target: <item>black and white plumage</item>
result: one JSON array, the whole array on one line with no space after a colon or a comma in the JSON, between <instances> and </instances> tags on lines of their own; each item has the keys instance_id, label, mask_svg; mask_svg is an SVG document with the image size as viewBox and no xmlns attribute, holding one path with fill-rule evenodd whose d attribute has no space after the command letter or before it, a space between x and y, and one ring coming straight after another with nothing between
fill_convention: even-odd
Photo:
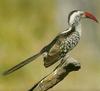
<instances>
[{"instance_id":1,"label":"black and white plumage","mask_svg":"<svg viewBox=\"0 0 100 91\"><path fill-rule=\"evenodd\" d=\"M42 49L40 52L35 55L34 55L31 57L23 61L17 65L8 70L3 73L3 75L6 75L11 73L22 67L27 64L34 60L41 55L43 55L44 61L44 66L47 67L51 66L53 64L64 57L65 57L65 55L77 45L80 39L81 35L81 29L80 20L83 18L89 18L97 22L98 22L95 16L94 16L90 13L77 10L72 11L69 15L68 18L68 20L69 28L58 34L53 40L53 41L43 48Z\"/></svg>"}]
</instances>

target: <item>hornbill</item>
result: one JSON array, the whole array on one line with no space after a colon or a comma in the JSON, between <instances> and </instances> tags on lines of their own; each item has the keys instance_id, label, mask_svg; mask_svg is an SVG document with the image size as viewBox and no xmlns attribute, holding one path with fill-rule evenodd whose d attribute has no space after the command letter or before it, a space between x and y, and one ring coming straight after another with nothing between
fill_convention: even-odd
<instances>
[{"instance_id":1,"label":"hornbill","mask_svg":"<svg viewBox=\"0 0 100 91\"><path fill-rule=\"evenodd\" d=\"M47 67L48 67L55 63L59 60L63 59L69 51L73 49L78 43L80 39L81 35L81 25L80 23L81 19L86 18L94 20L95 22L99 22L98 21L95 16L88 12L86 12L78 10L74 10L70 12L68 17L68 21L69 27L70 28L66 29L58 34L49 44L44 47L36 54L31 57L28 58L20 63L4 72L3 75L7 75L17 70L27 64L31 62L41 55L43 55L44 61L44 66Z\"/></svg>"}]
</instances>

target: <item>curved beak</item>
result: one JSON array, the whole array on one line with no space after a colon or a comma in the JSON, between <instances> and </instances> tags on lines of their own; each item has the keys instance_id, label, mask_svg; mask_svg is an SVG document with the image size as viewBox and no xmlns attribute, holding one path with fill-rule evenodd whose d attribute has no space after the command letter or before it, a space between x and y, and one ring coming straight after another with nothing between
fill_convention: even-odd
<instances>
[{"instance_id":1,"label":"curved beak","mask_svg":"<svg viewBox=\"0 0 100 91\"><path fill-rule=\"evenodd\" d=\"M98 21L96 17L92 14L88 12L84 12L85 17L93 20L98 23Z\"/></svg>"}]
</instances>

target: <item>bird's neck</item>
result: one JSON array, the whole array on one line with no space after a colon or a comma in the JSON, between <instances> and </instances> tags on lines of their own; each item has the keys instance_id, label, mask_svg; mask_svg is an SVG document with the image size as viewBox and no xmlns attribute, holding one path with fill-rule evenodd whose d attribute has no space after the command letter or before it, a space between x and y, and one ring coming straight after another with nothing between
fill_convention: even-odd
<instances>
[{"instance_id":1,"label":"bird's neck","mask_svg":"<svg viewBox=\"0 0 100 91\"><path fill-rule=\"evenodd\" d=\"M71 27L76 29L74 30L77 31L81 37L81 31L82 33L81 28L81 24L80 23L76 25L72 25Z\"/></svg>"},{"instance_id":2,"label":"bird's neck","mask_svg":"<svg viewBox=\"0 0 100 91\"><path fill-rule=\"evenodd\" d=\"M79 24L75 26L71 26L67 29L62 32L61 33L61 34L65 34L69 35L73 33L74 32L78 32L80 37L81 35L81 24Z\"/></svg>"},{"instance_id":3,"label":"bird's neck","mask_svg":"<svg viewBox=\"0 0 100 91\"><path fill-rule=\"evenodd\" d=\"M81 24L79 23L76 27L75 25L75 30L79 33L80 37L82 32L81 29Z\"/></svg>"}]
</instances>

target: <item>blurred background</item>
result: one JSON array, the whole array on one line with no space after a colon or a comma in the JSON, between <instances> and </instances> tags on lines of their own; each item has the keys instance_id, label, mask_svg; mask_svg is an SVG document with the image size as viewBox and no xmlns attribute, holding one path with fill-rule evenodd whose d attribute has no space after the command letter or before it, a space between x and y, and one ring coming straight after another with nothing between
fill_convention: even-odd
<instances>
[{"instance_id":1,"label":"blurred background","mask_svg":"<svg viewBox=\"0 0 100 91\"><path fill-rule=\"evenodd\" d=\"M17 64L28 57L31 56L39 51L43 46L47 44L60 32L67 28L68 28L67 19L69 12L76 9L92 12L97 18L100 22L100 0L0 0L0 91L26 91L31 88L34 84L46 75L50 73L54 68L57 64L56 64L51 67L46 69L43 65L43 61L42 57L40 57L33 62L25 66L21 69L7 76L2 76L2 73L6 70ZM86 19L81 22L82 24L82 28L83 32L81 40L77 47L73 50L71 51L70 55L71 55L81 63L82 68L77 72L73 72L68 75L64 80L51 89L49 90L52 91L100 91L100 24L96 24L96 23Z\"/></svg>"}]
</instances>

